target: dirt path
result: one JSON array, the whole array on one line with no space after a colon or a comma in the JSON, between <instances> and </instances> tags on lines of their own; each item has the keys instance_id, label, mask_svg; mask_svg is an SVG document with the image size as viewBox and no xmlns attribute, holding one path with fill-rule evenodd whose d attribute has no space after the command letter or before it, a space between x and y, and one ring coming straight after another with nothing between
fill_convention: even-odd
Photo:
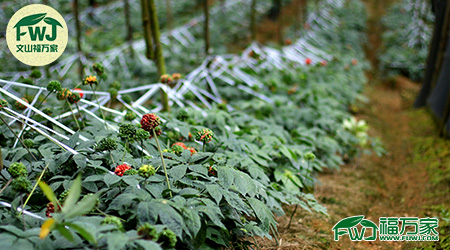
<instances>
[{"instance_id":1,"label":"dirt path","mask_svg":"<svg viewBox=\"0 0 450 250\"><path fill-rule=\"evenodd\" d=\"M352 162L342 167L340 171L331 171L319 174L315 192L316 198L328 209L329 217L305 212L297 212L293 219L291 227L287 228L293 207L286 209L287 216L278 218L281 245L277 246L272 243L263 242L263 249L410 249L421 245L413 242L383 242L379 241L371 242L366 241L356 242L350 241L348 237L343 237L337 242L333 240L332 227L340 220L349 216L364 215L368 219L378 224L379 217L404 217L408 216L419 217L426 217L426 206L432 203L427 187L429 187L426 165L413 161L414 155L414 144L413 135L423 135L424 129L413 125L418 119L427 120L431 119L424 113L412 112L411 108L413 99L418 91L419 85L410 82L403 78L398 78L394 88L389 84L380 84L379 77L377 55L382 44L380 35L382 31L380 20L392 0L365 0L369 15L368 26L368 43L366 47L366 53L368 60L372 63L374 70L368 72L369 84L364 93L371 101L362 107L361 112L356 118L366 120L371 128L370 135L379 137L389 154L380 158L376 156L364 155ZM431 126L429 133L434 133Z\"/></svg>"}]
</instances>

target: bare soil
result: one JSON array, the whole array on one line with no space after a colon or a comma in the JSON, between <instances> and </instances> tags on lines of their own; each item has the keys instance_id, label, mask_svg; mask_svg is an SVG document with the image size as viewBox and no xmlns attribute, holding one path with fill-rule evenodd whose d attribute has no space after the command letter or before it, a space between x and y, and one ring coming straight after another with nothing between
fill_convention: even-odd
<instances>
[{"instance_id":1,"label":"bare soil","mask_svg":"<svg viewBox=\"0 0 450 250\"><path fill-rule=\"evenodd\" d=\"M365 218L377 223L380 217L424 217L429 216L429 207L434 204L448 203L448 197L432 195L437 192L427 173L427 164L416 160L417 137L421 138L435 134L436 128L429 122L424 126L416 126L417 121L430 121L431 117L425 112L412 111L412 103L421 86L403 77L398 77L392 82L380 82L377 57L382 46L381 36L383 29L380 20L393 0L365 0L369 15L368 26L368 36L369 40L366 46L366 57L372 64L373 70L367 73L369 84L364 92L370 101L361 107L360 113L356 115L358 119L364 119L369 123L371 136L379 137L389 154L383 157L378 157L374 155L363 155L335 171L327 171L319 174L314 194L321 204L327 208L329 216L316 214L298 210L294 216L290 227L288 228L290 216L294 210L294 206L286 208L286 216L278 217L279 229L278 242L260 239L258 242L261 249L412 249L416 247L420 247L422 243L409 242L382 242L378 240L373 242L364 241L358 242L352 242L347 237L343 237L337 242L333 240L332 227L340 220L347 217L357 215L365 215Z\"/></svg>"}]
</instances>

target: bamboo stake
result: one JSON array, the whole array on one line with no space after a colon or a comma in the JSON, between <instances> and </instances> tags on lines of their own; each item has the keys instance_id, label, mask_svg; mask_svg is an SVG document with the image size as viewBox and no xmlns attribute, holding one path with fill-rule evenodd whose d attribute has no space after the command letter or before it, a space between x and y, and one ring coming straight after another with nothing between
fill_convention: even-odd
<instances>
[{"instance_id":1,"label":"bamboo stake","mask_svg":"<svg viewBox=\"0 0 450 250\"><path fill-rule=\"evenodd\" d=\"M151 27L152 35L155 47L155 59L157 67L158 75L160 76L166 74L165 62L163 54L162 47L160 40L160 32L158 18L155 4L154 0L149 0L149 10L151 21ZM167 93L161 88L161 96L163 107L163 111L170 112L170 108Z\"/></svg>"}]
</instances>

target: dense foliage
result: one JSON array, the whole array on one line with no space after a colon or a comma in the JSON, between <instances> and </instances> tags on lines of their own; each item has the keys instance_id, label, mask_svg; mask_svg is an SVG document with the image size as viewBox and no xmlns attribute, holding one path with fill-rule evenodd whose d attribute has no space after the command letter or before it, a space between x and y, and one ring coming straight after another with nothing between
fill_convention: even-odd
<instances>
[{"instance_id":1,"label":"dense foliage","mask_svg":"<svg viewBox=\"0 0 450 250\"><path fill-rule=\"evenodd\" d=\"M40 112L31 117L54 130L51 137L34 125L20 135L24 140L17 140L15 133L22 130L18 126L12 128L3 122L0 128L3 163L1 174L0 239L2 246L24 249L174 249L218 249L222 247L247 248L252 237L259 236L271 238L277 232L274 214L283 215L283 204L295 204L306 210L327 213L313 197L314 174L325 168L338 168L342 163L367 150L383 151L376 140L368 136L366 122L357 120L349 113L354 104L365 99L360 95L365 81L361 42L364 32L365 13L363 5L358 0L351 0L335 6L332 18L339 23L324 32L319 26L310 25L317 30L314 42L332 56L332 60L319 62L309 59L307 65L290 69L268 69L257 72L249 66L245 72L262 82L262 86L254 86L253 91L271 97L272 103L260 99L233 86L216 82L224 102L213 105L210 109L176 108L170 113L146 114L140 117L130 111L118 120L102 110L96 112L103 118L89 114L87 109L81 109L81 118L76 117L72 110L80 110L77 103L83 98L97 104L96 85L116 90L122 88L113 77L104 78L101 64L96 64L77 87L85 90L82 96L67 85L54 81L48 82L46 99L40 99L38 105ZM12 98L7 97L8 104L0 102L2 119L17 119L20 107L12 108ZM61 122L77 132L70 136L65 136L61 128L49 122L47 115L57 116L70 112ZM17 92L31 99L34 95L15 88ZM18 106L28 106L18 100ZM46 85L36 78L35 83ZM196 101L187 96L185 101ZM360 22L354 22L355 14ZM333 44L326 43L332 37Z\"/></svg>"},{"instance_id":2,"label":"dense foliage","mask_svg":"<svg viewBox=\"0 0 450 250\"><path fill-rule=\"evenodd\" d=\"M399 74L403 74L416 81L420 81L424 75L425 62L427 58L429 46L433 30L432 25L434 20L434 16L431 11L431 6L428 1L416 0L411 1L401 1L393 5L383 19L383 24L387 30L383 35L384 50L380 57L381 69L389 76L394 76Z\"/></svg>"}]
</instances>

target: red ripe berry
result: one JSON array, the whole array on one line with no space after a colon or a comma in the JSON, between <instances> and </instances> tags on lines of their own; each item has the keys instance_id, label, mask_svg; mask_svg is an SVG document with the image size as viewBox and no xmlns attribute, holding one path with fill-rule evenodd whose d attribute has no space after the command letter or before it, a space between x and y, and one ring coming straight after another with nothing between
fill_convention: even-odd
<instances>
[{"instance_id":1,"label":"red ripe berry","mask_svg":"<svg viewBox=\"0 0 450 250\"><path fill-rule=\"evenodd\" d=\"M79 88L75 88L74 87L73 92L75 92L79 93L81 98L83 98L84 94L85 93L79 92L83 90Z\"/></svg>"},{"instance_id":2,"label":"red ripe berry","mask_svg":"<svg viewBox=\"0 0 450 250\"><path fill-rule=\"evenodd\" d=\"M327 64L327 62L328 61L325 60L321 61L321 65L324 66L328 65Z\"/></svg>"},{"instance_id":3,"label":"red ripe berry","mask_svg":"<svg viewBox=\"0 0 450 250\"><path fill-rule=\"evenodd\" d=\"M287 45L291 45L292 44L292 40L288 38L288 39L285 40L285 44Z\"/></svg>"},{"instance_id":4,"label":"red ripe berry","mask_svg":"<svg viewBox=\"0 0 450 250\"><path fill-rule=\"evenodd\" d=\"M20 110L24 110L28 107L18 101L16 101L15 106L16 109ZM29 104L28 100L25 98L21 98L21 100L28 104Z\"/></svg>"},{"instance_id":5,"label":"red ripe berry","mask_svg":"<svg viewBox=\"0 0 450 250\"><path fill-rule=\"evenodd\" d=\"M126 164L122 164L122 165L117 166L114 172L115 172L115 174L119 176L123 176L123 174L128 170L132 168L130 166Z\"/></svg>"},{"instance_id":6,"label":"red ripe berry","mask_svg":"<svg viewBox=\"0 0 450 250\"><path fill-rule=\"evenodd\" d=\"M194 149L196 148L190 147L188 147L187 150L189 150L191 153L191 157L194 153L195 154L198 152Z\"/></svg>"},{"instance_id":7,"label":"red ripe berry","mask_svg":"<svg viewBox=\"0 0 450 250\"><path fill-rule=\"evenodd\" d=\"M176 145L180 146L184 149L187 149L187 147L184 143L180 142L177 142L172 145L172 146Z\"/></svg>"},{"instance_id":8,"label":"red ripe berry","mask_svg":"<svg viewBox=\"0 0 450 250\"><path fill-rule=\"evenodd\" d=\"M170 84L172 80L171 76L170 76L166 74L162 75L161 74L160 81L161 83L166 84Z\"/></svg>"},{"instance_id":9,"label":"red ripe berry","mask_svg":"<svg viewBox=\"0 0 450 250\"><path fill-rule=\"evenodd\" d=\"M353 60L352 58L352 63L355 67L358 63L358 60L354 58Z\"/></svg>"},{"instance_id":10,"label":"red ripe berry","mask_svg":"<svg viewBox=\"0 0 450 250\"><path fill-rule=\"evenodd\" d=\"M52 218L51 213L54 213L55 211L55 204L54 206L53 202L49 202L47 205L46 214L47 217ZM61 209L61 207L58 208Z\"/></svg>"},{"instance_id":11,"label":"red ripe berry","mask_svg":"<svg viewBox=\"0 0 450 250\"><path fill-rule=\"evenodd\" d=\"M141 124L141 128L145 130L151 132L153 128L154 129L161 124L161 120L160 119L156 114L152 113L148 114L145 114L142 118L140 124Z\"/></svg>"},{"instance_id":12,"label":"red ripe berry","mask_svg":"<svg viewBox=\"0 0 450 250\"><path fill-rule=\"evenodd\" d=\"M310 58L306 58L305 62L307 64L305 65L310 65L312 61Z\"/></svg>"}]
</instances>

